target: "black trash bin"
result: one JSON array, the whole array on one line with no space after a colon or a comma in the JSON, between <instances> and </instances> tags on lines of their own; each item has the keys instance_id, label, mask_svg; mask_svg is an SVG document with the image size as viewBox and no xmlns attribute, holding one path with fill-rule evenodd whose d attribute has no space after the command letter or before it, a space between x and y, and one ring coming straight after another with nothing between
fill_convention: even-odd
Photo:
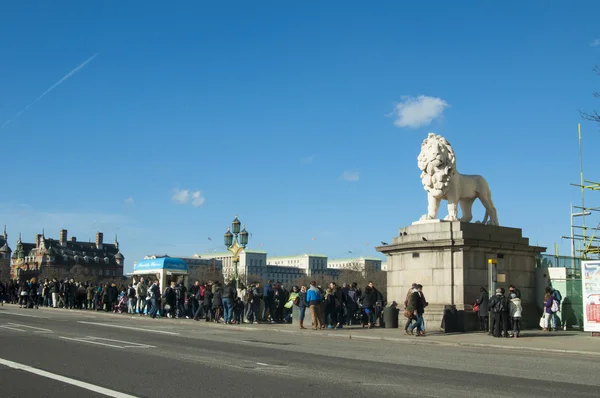
<instances>
[{"instance_id":1,"label":"black trash bin","mask_svg":"<svg viewBox=\"0 0 600 398\"><path fill-rule=\"evenodd\" d=\"M384 320L385 328L397 328L399 327L399 323L398 319L399 315L399 310L395 307L386 307L383 311L383 316Z\"/></svg>"}]
</instances>

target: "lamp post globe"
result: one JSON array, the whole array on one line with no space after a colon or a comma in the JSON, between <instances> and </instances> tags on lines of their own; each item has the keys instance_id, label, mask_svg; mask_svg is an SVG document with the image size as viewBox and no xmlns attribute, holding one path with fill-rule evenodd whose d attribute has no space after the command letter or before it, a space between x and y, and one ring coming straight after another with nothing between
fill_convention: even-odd
<instances>
[{"instance_id":1,"label":"lamp post globe","mask_svg":"<svg viewBox=\"0 0 600 398\"><path fill-rule=\"evenodd\" d=\"M229 227L227 231L224 235L224 241L225 245L227 248L231 247L233 243L233 239L234 235L231 232L230 228Z\"/></svg>"},{"instance_id":2,"label":"lamp post globe","mask_svg":"<svg viewBox=\"0 0 600 398\"><path fill-rule=\"evenodd\" d=\"M240 232L239 237L240 244L243 248L244 247L248 244L248 240L249 234L246 230L244 225L244 229Z\"/></svg>"},{"instance_id":3,"label":"lamp post globe","mask_svg":"<svg viewBox=\"0 0 600 398\"><path fill-rule=\"evenodd\" d=\"M233 234L237 235L238 234L240 233L240 229L241 223L236 215L234 220L232 222L232 228Z\"/></svg>"}]
</instances>

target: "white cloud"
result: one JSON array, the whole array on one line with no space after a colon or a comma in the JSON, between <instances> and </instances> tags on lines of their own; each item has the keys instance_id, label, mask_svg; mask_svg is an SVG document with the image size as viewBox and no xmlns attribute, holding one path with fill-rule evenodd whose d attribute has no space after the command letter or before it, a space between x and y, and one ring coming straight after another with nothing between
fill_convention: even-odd
<instances>
[{"instance_id":1,"label":"white cloud","mask_svg":"<svg viewBox=\"0 0 600 398\"><path fill-rule=\"evenodd\" d=\"M134 203L134 200L132 196L129 196L128 198L124 200L125 204L126 204L130 205Z\"/></svg>"},{"instance_id":2,"label":"white cloud","mask_svg":"<svg viewBox=\"0 0 600 398\"><path fill-rule=\"evenodd\" d=\"M357 171L345 171L340 175L340 179L345 181L354 182L359 181L360 177L360 173Z\"/></svg>"},{"instance_id":3,"label":"white cloud","mask_svg":"<svg viewBox=\"0 0 600 398\"><path fill-rule=\"evenodd\" d=\"M309 155L311 156L307 156L301 159L301 162L305 164L312 164L314 160L316 157L316 155Z\"/></svg>"},{"instance_id":4,"label":"white cloud","mask_svg":"<svg viewBox=\"0 0 600 398\"><path fill-rule=\"evenodd\" d=\"M198 190L192 193L192 206L196 207L200 207L205 201L205 198L202 196L200 191Z\"/></svg>"},{"instance_id":5,"label":"white cloud","mask_svg":"<svg viewBox=\"0 0 600 398\"><path fill-rule=\"evenodd\" d=\"M600 46L600 39L596 39L594 40L589 44L594 47L599 46Z\"/></svg>"},{"instance_id":6,"label":"white cloud","mask_svg":"<svg viewBox=\"0 0 600 398\"><path fill-rule=\"evenodd\" d=\"M175 191L172 197L172 200L179 204L187 204L189 201L190 197L190 193L188 189L183 190L179 189L175 189Z\"/></svg>"},{"instance_id":7,"label":"white cloud","mask_svg":"<svg viewBox=\"0 0 600 398\"><path fill-rule=\"evenodd\" d=\"M441 98L421 95L417 97L402 97L402 101L395 106L393 114L397 119L393 122L397 127L404 128L404 127L415 128L426 126L436 119L442 117L444 110L450 105Z\"/></svg>"},{"instance_id":8,"label":"white cloud","mask_svg":"<svg viewBox=\"0 0 600 398\"><path fill-rule=\"evenodd\" d=\"M205 198L202 196L201 191L198 190L191 192L187 189L176 189L172 197L173 201L179 204L187 204L191 201L191 205L195 207L199 207L205 202Z\"/></svg>"}]
</instances>

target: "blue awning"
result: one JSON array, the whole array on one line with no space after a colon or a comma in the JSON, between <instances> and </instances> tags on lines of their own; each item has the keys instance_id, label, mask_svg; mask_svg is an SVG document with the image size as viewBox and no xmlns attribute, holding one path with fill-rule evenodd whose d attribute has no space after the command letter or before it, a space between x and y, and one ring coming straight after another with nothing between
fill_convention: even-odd
<instances>
[{"instance_id":1,"label":"blue awning","mask_svg":"<svg viewBox=\"0 0 600 398\"><path fill-rule=\"evenodd\" d=\"M158 271L163 270L181 273L185 274L189 272L187 263L183 260L179 258L173 258L168 257L164 258L150 259L140 261L134 265L134 273L151 273L154 271Z\"/></svg>"}]
</instances>

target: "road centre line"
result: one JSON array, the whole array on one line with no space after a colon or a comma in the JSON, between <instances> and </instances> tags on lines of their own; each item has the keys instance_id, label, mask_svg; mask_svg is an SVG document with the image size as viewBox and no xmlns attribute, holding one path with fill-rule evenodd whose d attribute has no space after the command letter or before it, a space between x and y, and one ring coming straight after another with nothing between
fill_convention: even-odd
<instances>
[{"instance_id":1,"label":"road centre line","mask_svg":"<svg viewBox=\"0 0 600 398\"><path fill-rule=\"evenodd\" d=\"M25 325L13 323L8 323L8 325L15 326L17 326L27 328L35 329L39 331L47 332L51 332L53 331L48 329L42 328L41 328Z\"/></svg>"},{"instance_id":2,"label":"road centre line","mask_svg":"<svg viewBox=\"0 0 600 398\"><path fill-rule=\"evenodd\" d=\"M123 329L128 329L143 332L162 334L173 335L181 335L179 334L181 333L158 330L148 329L141 329L137 327L135 327L120 325L105 324L98 322L77 321L79 322L77 323L85 324L116 328Z\"/></svg>"},{"instance_id":3,"label":"road centre line","mask_svg":"<svg viewBox=\"0 0 600 398\"><path fill-rule=\"evenodd\" d=\"M110 397L117 398L137 398L135 396L123 393L77 380L58 375L22 364L0 358L0 364L10 368L23 371L58 381Z\"/></svg>"},{"instance_id":4,"label":"road centre line","mask_svg":"<svg viewBox=\"0 0 600 398\"><path fill-rule=\"evenodd\" d=\"M8 326L0 326L0 328L3 328L12 330L16 331L25 332L25 330L20 329Z\"/></svg>"}]
</instances>

